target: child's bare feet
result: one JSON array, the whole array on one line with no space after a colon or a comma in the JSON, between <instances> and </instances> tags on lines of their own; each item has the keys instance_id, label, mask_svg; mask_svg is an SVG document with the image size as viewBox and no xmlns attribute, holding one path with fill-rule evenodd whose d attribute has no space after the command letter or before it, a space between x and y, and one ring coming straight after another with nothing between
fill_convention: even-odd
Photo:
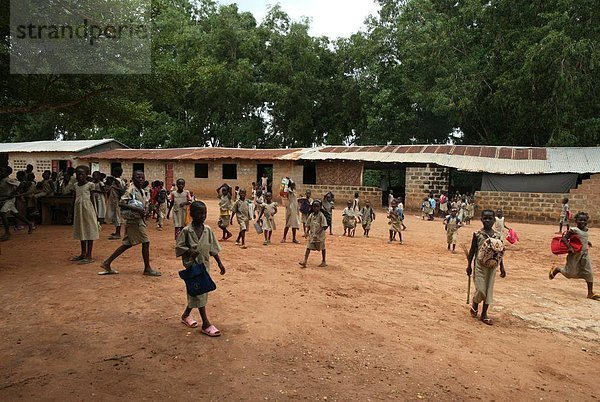
<instances>
[{"instance_id":1,"label":"child's bare feet","mask_svg":"<svg viewBox=\"0 0 600 402\"><path fill-rule=\"evenodd\" d=\"M317 266L319 267L327 267L327 264L324 262L322 262L322 263Z\"/></svg>"},{"instance_id":2,"label":"child's bare feet","mask_svg":"<svg viewBox=\"0 0 600 402\"><path fill-rule=\"evenodd\" d=\"M306 262L299 262L299 264L302 268L306 268L307 265Z\"/></svg>"}]
</instances>

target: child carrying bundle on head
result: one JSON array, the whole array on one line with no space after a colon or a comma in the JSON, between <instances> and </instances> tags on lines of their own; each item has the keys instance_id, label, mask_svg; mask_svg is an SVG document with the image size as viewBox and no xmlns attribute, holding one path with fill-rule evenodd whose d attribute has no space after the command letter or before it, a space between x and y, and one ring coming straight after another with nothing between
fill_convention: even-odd
<instances>
[{"instance_id":1,"label":"child carrying bundle on head","mask_svg":"<svg viewBox=\"0 0 600 402\"><path fill-rule=\"evenodd\" d=\"M457 215L457 210L453 208L451 211L450 215L445 217L444 222L447 238L447 246L449 251L452 246L452 252L455 253L456 246L457 242L457 235L458 229L463 225L460 219Z\"/></svg>"},{"instance_id":2,"label":"child carrying bundle on head","mask_svg":"<svg viewBox=\"0 0 600 402\"><path fill-rule=\"evenodd\" d=\"M314 200L312 204L312 212L309 216L307 221L308 231L308 242L303 262L298 262L302 268L306 267L309 255L312 250L321 251L322 257L322 261L319 267L326 267L326 250L325 246L326 232L328 225L326 218L322 210L322 205L320 200Z\"/></svg>"},{"instance_id":3,"label":"child carrying bundle on head","mask_svg":"<svg viewBox=\"0 0 600 402\"><path fill-rule=\"evenodd\" d=\"M370 232L372 222L375 220L375 213L373 209L369 200L365 200L365 204L361 210L360 214L361 216L361 222L363 229L363 237L369 237L369 230Z\"/></svg>"},{"instance_id":4,"label":"child carrying bundle on head","mask_svg":"<svg viewBox=\"0 0 600 402\"><path fill-rule=\"evenodd\" d=\"M493 210L483 210L481 217L483 228L473 234L471 246L468 256L468 264L466 272L469 277L473 272L473 279L475 286L475 291L470 309L471 316L476 318L478 315L478 307L479 303L483 303L480 319L484 323L488 325L493 325L493 320L487 314L489 306L493 301L493 290L497 266L500 268L500 277L504 278L506 275L503 259L504 248L500 233L494 231L495 214ZM473 260L475 260L475 267L473 271L472 267Z\"/></svg>"},{"instance_id":5,"label":"child carrying bundle on head","mask_svg":"<svg viewBox=\"0 0 600 402\"><path fill-rule=\"evenodd\" d=\"M350 200L348 200L346 208L342 212L344 232L343 236L354 237L356 225L357 218L356 217L356 213L353 207L353 202Z\"/></svg>"},{"instance_id":6,"label":"child carrying bundle on head","mask_svg":"<svg viewBox=\"0 0 600 402\"><path fill-rule=\"evenodd\" d=\"M200 201L195 201L190 206L190 215L192 220L190 224L183 228L176 242L176 256L181 257L183 265L187 269L191 269L194 264L203 264L208 272L210 269L210 257L214 258L218 265L221 275L225 275L225 268L219 256L221 248L214 233L210 227L204 224L206 219L207 211L206 205ZM199 325L190 315L193 308L198 308L202 321L201 333L211 337L216 337L221 335L221 331L211 324L207 316L206 309L208 293L204 293L196 296L187 295L187 306L181 317L182 323L191 328L195 328Z\"/></svg>"},{"instance_id":7,"label":"child carrying bundle on head","mask_svg":"<svg viewBox=\"0 0 600 402\"><path fill-rule=\"evenodd\" d=\"M177 240L177 238L186 224L188 212L188 207L192 201L191 195L189 191L184 189L185 187L185 181L182 177L176 180L176 190L171 193L170 206L166 216L168 220L172 210L173 210L173 221L175 240Z\"/></svg>"},{"instance_id":8,"label":"child carrying bundle on head","mask_svg":"<svg viewBox=\"0 0 600 402\"><path fill-rule=\"evenodd\" d=\"M600 301L600 294L593 293L593 271L589 254L589 248L593 246L589 240L588 224L589 216L586 212L578 212L575 216L577 226L568 230L562 237L562 242L567 246L569 251L567 255L566 265L562 268L558 267L553 267L550 269L549 278L551 280L555 278L558 273L560 273L567 278L572 279L584 279L587 284L587 298ZM580 252L575 252L569 241L572 236L577 236L581 242L582 248Z\"/></svg>"},{"instance_id":9,"label":"child carrying bundle on head","mask_svg":"<svg viewBox=\"0 0 600 402\"><path fill-rule=\"evenodd\" d=\"M240 231L236 240L235 244L240 246L240 248L245 249L248 247L245 244L245 236L248 229L251 218L249 205L246 200L246 190L242 188L239 191L239 199L234 203L230 220L230 224L233 224L233 220L234 216L235 216L240 227Z\"/></svg>"}]
</instances>

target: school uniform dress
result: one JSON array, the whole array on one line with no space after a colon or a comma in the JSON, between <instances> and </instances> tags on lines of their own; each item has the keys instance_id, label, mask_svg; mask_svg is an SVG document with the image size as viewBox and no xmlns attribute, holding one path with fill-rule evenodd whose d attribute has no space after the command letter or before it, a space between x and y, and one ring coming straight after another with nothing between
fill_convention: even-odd
<instances>
[{"instance_id":1,"label":"school uniform dress","mask_svg":"<svg viewBox=\"0 0 600 402\"><path fill-rule=\"evenodd\" d=\"M181 203L189 203L191 200L191 196L189 190L184 190L180 193L176 191L171 193L171 200L173 207L172 211L173 215L173 226L176 228L181 228L186 226L186 222L188 211L187 205L183 207L180 206Z\"/></svg>"},{"instance_id":2,"label":"school uniform dress","mask_svg":"<svg viewBox=\"0 0 600 402\"><path fill-rule=\"evenodd\" d=\"M194 263L203 264L206 268L210 272L210 258L219 254L221 248L213 231L209 226L204 225L204 230L199 238L191 224L182 229L176 243L176 257L182 257L183 267L190 268ZM207 306L208 293L195 296L187 295L188 308L199 308ZM199 251L199 255L194 259L187 257L186 253L191 250Z\"/></svg>"},{"instance_id":3,"label":"school uniform dress","mask_svg":"<svg viewBox=\"0 0 600 402\"><path fill-rule=\"evenodd\" d=\"M125 220L126 224L126 234L122 241L122 245L133 246L143 243L149 243L149 239L146 230L146 224L144 220L140 215L136 213L134 218L133 214ZM148 201L144 191L136 188L135 185L130 185L120 200L127 201L134 199L140 202L146 207Z\"/></svg>"},{"instance_id":4,"label":"school uniform dress","mask_svg":"<svg viewBox=\"0 0 600 402\"><path fill-rule=\"evenodd\" d=\"M265 203L261 203L261 207L264 211L262 222L262 227L263 231L271 231L276 229L274 217L277 205L276 201L269 204Z\"/></svg>"},{"instance_id":5,"label":"school uniform dress","mask_svg":"<svg viewBox=\"0 0 600 402\"><path fill-rule=\"evenodd\" d=\"M105 187L104 183L100 182L94 184L94 191L100 191L100 193L96 192L92 193L92 200L95 211L98 219L105 219L106 215L106 199L104 191Z\"/></svg>"},{"instance_id":6,"label":"school uniform dress","mask_svg":"<svg viewBox=\"0 0 600 402\"><path fill-rule=\"evenodd\" d=\"M121 227L123 220L121 214L121 210L119 204L121 197L120 192L124 190L124 184L121 178L114 178L114 183L109 190L107 209L105 218L107 222L114 224L115 227Z\"/></svg>"},{"instance_id":7,"label":"school uniform dress","mask_svg":"<svg viewBox=\"0 0 600 402\"><path fill-rule=\"evenodd\" d=\"M294 228L298 229L300 227L299 216L299 209L297 197L295 191L289 189L288 194L288 203L286 207L286 223L285 227L290 228Z\"/></svg>"},{"instance_id":8,"label":"school uniform dress","mask_svg":"<svg viewBox=\"0 0 600 402\"><path fill-rule=\"evenodd\" d=\"M250 208L248 202L245 200L237 200L233 206L232 211L235 215L241 231L244 230L248 230L249 226L249 222L251 218L250 213Z\"/></svg>"},{"instance_id":9,"label":"school uniform dress","mask_svg":"<svg viewBox=\"0 0 600 402\"><path fill-rule=\"evenodd\" d=\"M325 215L321 211L310 213L307 222L308 230L309 234L308 239L307 249L320 251L325 249L326 230L324 228L328 226L328 224Z\"/></svg>"},{"instance_id":10,"label":"school uniform dress","mask_svg":"<svg viewBox=\"0 0 600 402\"><path fill-rule=\"evenodd\" d=\"M473 297L473 302L476 303L484 302L486 304L492 304L493 300L493 291L497 267L489 268L482 265L476 255L475 258L475 266L473 272L473 279L475 287L475 293ZM477 244L478 253L484 242L489 236L481 230L476 232ZM495 231L493 238L501 240L501 234L496 232Z\"/></svg>"},{"instance_id":11,"label":"school uniform dress","mask_svg":"<svg viewBox=\"0 0 600 402\"><path fill-rule=\"evenodd\" d=\"M95 188L95 183L87 182L82 185L77 184L74 186L75 194L74 210L73 229L73 235L74 239L82 241L95 240L99 239L99 227L96 214L92 200L92 192Z\"/></svg>"},{"instance_id":12,"label":"school uniform dress","mask_svg":"<svg viewBox=\"0 0 600 402\"><path fill-rule=\"evenodd\" d=\"M232 203L231 198L227 195L220 195L219 198L219 211L220 209L219 215L218 226L223 229L227 228L230 223L230 212L232 208Z\"/></svg>"},{"instance_id":13,"label":"school uniform dress","mask_svg":"<svg viewBox=\"0 0 600 402\"><path fill-rule=\"evenodd\" d=\"M394 211L389 214L389 230L393 231L394 232L400 233L402 229L402 220L400 215L398 212Z\"/></svg>"},{"instance_id":14,"label":"school uniform dress","mask_svg":"<svg viewBox=\"0 0 600 402\"><path fill-rule=\"evenodd\" d=\"M345 229L354 229L356 226L356 218L354 210L351 208L346 207L343 211L342 213L343 219L343 225Z\"/></svg>"},{"instance_id":15,"label":"school uniform dress","mask_svg":"<svg viewBox=\"0 0 600 402\"><path fill-rule=\"evenodd\" d=\"M583 279L587 282L593 283L593 271L590 258L588 253L589 247L588 243L589 239L589 232L581 230L576 227L569 229L574 235L578 236L582 244L582 250L578 253L571 253L567 254L566 266L561 269L561 273L567 278L579 279Z\"/></svg>"},{"instance_id":16,"label":"school uniform dress","mask_svg":"<svg viewBox=\"0 0 600 402\"><path fill-rule=\"evenodd\" d=\"M361 210L362 221L362 225L363 229L367 230L371 228L373 212L373 209L370 207L363 207Z\"/></svg>"},{"instance_id":17,"label":"school uniform dress","mask_svg":"<svg viewBox=\"0 0 600 402\"><path fill-rule=\"evenodd\" d=\"M334 203L335 202L324 199L322 202L322 211L326 219L328 226L331 227L332 223L332 211L334 207Z\"/></svg>"},{"instance_id":18,"label":"school uniform dress","mask_svg":"<svg viewBox=\"0 0 600 402\"><path fill-rule=\"evenodd\" d=\"M457 234L459 227L460 219L457 217L453 217L450 215L446 217L446 223L447 245L457 245L457 238L458 238Z\"/></svg>"}]
</instances>

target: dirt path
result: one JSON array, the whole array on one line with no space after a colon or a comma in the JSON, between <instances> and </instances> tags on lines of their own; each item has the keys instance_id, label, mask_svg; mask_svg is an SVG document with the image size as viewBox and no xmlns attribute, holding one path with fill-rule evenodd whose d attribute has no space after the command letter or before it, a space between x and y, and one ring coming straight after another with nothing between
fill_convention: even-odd
<instances>
[{"instance_id":1,"label":"dirt path","mask_svg":"<svg viewBox=\"0 0 600 402\"><path fill-rule=\"evenodd\" d=\"M496 279L495 303L490 312L497 322L492 328L470 318L466 304L465 256L446 252L443 225L408 216L404 245L386 245L387 220L379 213L370 237L342 238L340 211L335 212L334 236L328 236L329 268L317 268L319 257L312 253L307 270L298 267L306 245L280 244L284 216L280 210L274 244L265 247L256 233L249 234L249 249L240 250L230 242L222 243L227 275L220 277L214 265L212 272L219 289L209 296L209 317L224 332L221 338L211 339L178 323L185 304L184 286L177 274L182 264L175 258L172 227L160 232L150 227L152 262L164 275L156 279L141 276L140 249L131 250L113 264L122 274L99 278L97 265L79 266L67 260L79 251L68 227L43 227L30 236L19 233L2 246L0 261L0 291L4 298L0 311L0 400L29 399L65 400L168 399L320 400L437 399L599 400L600 396L600 303L585 299L585 282L558 278L550 283L546 274L551 263L559 264L564 260L549 253L548 243L556 227L514 224L523 242L510 248L506 256L508 277ZM99 260L112 252L119 242L103 240L95 243L95 255ZM459 240L466 244L478 224L459 230ZM208 224L216 228L216 202L210 202ZM600 244L600 231L591 228L591 243ZM592 256L595 267L600 267L600 253L593 248ZM110 227L103 228L102 239L108 237Z\"/></svg>"}]
</instances>

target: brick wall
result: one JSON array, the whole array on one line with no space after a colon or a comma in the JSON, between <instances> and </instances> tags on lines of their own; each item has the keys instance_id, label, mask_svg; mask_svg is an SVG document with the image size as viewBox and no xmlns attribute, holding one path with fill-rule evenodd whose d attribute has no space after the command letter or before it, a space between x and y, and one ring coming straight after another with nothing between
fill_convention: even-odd
<instances>
[{"instance_id":1,"label":"brick wall","mask_svg":"<svg viewBox=\"0 0 600 402\"><path fill-rule=\"evenodd\" d=\"M448 191L449 179L449 169L428 164L426 166L412 167L406 167L405 199L405 207L410 210L415 210L419 209L424 197L427 197L432 190L437 199L442 191Z\"/></svg>"},{"instance_id":2,"label":"brick wall","mask_svg":"<svg viewBox=\"0 0 600 402\"><path fill-rule=\"evenodd\" d=\"M372 206L377 207L381 206L382 196L382 191L378 188L373 187L353 186L327 185L305 185L297 184L297 193L299 196L304 194L307 189L310 189L312 197L322 199L326 193L330 191L334 193L337 208L342 209L346 207L346 201L354 199L354 193L358 190L360 198L362 204L368 198L371 202Z\"/></svg>"},{"instance_id":3,"label":"brick wall","mask_svg":"<svg viewBox=\"0 0 600 402\"><path fill-rule=\"evenodd\" d=\"M600 222L600 206L597 201L600 197L600 174L595 174L576 188L565 194L557 193L536 193L479 191L475 193L477 212L486 209L502 209L508 220L547 223L557 224L559 219L563 198L569 198L569 204L572 212L584 211L590 214L590 221L595 222Z\"/></svg>"},{"instance_id":4,"label":"brick wall","mask_svg":"<svg viewBox=\"0 0 600 402\"><path fill-rule=\"evenodd\" d=\"M52 160L69 160L73 166L78 166L77 156L76 154L64 152L23 152L19 153L11 152L8 158L8 165L12 167L14 171L13 176L15 175L18 170L25 170L25 165L29 164L33 165L37 180L41 180L41 173L46 169L51 170Z\"/></svg>"},{"instance_id":5,"label":"brick wall","mask_svg":"<svg viewBox=\"0 0 600 402\"><path fill-rule=\"evenodd\" d=\"M357 186L362 186L363 163L356 161L324 161L316 163L316 183L320 185L334 185Z\"/></svg>"}]
</instances>

